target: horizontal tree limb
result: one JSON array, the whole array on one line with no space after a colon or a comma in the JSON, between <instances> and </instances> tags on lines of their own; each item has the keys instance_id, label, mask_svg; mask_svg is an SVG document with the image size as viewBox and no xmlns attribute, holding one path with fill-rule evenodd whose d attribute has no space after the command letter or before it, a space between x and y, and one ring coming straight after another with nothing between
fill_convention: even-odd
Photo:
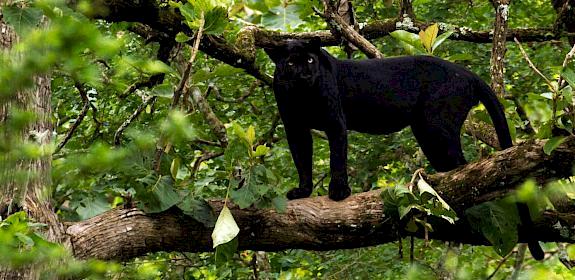
<instances>
[{"instance_id":1,"label":"horizontal tree limb","mask_svg":"<svg viewBox=\"0 0 575 280\"><path fill-rule=\"evenodd\" d=\"M354 195L340 202L331 201L326 197L317 197L289 201L285 213L279 213L273 209L239 208L235 206L229 206L240 228L239 249L274 251L292 248L316 250L327 250L368 246L393 242L398 239L398 230L394 220L384 215L379 190ZM501 198L526 179L533 178L541 183L571 175L571 167L575 159L575 137L570 137L549 156L543 152L544 141L530 141L497 153L489 157L462 167L454 171L426 176L427 180L456 211L460 219L453 225L441 220L428 219L435 230L429 234L430 239L446 240L470 244L488 245L484 237L471 229L464 215L464 210L485 201ZM123 260L157 251L176 251L199 252L212 250L211 235L213 228L201 223L174 208L162 213L148 214L136 209L114 209L91 219L70 225L67 230L76 257ZM575 210L568 204L556 206L556 212L547 211L535 222L535 228L528 233L543 241L575 242ZM217 214L223 206L223 200L213 200L208 203ZM422 237L424 232L417 232L416 236ZM519 240L525 240L520 231Z\"/></svg>"},{"instance_id":2,"label":"horizontal tree limb","mask_svg":"<svg viewBox=\"0 0 575 280\"><path fill-rule=\"evenodd\" d=\"M201 41L200 49L210 56L230 65L243 69L249 74L271 86L272 79L254 64L255 47L273 46L286 39L306 39L314 37L319 37L324 45L336 45L340 42L328 31L289 33L270 31L254 26L246 26L251 37L238 38L236 44L239 48L233 45L220 36L207 36ZM128 21L141 23L150 27L156 32L161 32L167 36L153 36L153 40L173 40L177 32L191 33L188 27L184 25L182 16L171 7L160 7L157 1L151 0L97 0L91 2L93 8L87 16L106 20L112 22ZM370 22L359 29L359 34L368 39L373 39L383 37L396 30L404 30L417 33L431 24L414 20L408 17L403 17ZM508 29L506 33L507 41L517 37L523 42L536 41L547 41L574 34L562 33L557 28L549 27L547 28L530 28ZM455 31L449 39L480 43L492 43L492 29L479 31L468 28L439 23L440 33L450 30ZM74 7L78 0L67 0L68 4ZM146 29L136 29L132 30L142 31Z\"/></svg>"}]
</instances>

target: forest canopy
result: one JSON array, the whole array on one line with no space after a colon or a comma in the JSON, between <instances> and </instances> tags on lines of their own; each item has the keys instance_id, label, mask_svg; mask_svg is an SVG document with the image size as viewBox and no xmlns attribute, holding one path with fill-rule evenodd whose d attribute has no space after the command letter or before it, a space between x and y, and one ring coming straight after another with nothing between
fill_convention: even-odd
<instances>
[{"instance_id":1,"label":"forest canopy","mask_svg":"<svg viewBox=\"0 0 575 280\"><path fill-rule=\"evenodd\" d=\"M356 0L138 0L87 1L69 0L13 0L0 3L0 279L74 278L105 279L371 279L491 279L572 278L575 255L575 219L573 174L575 107L573 91L575 84L575 14L572 0L392 0L378 1ZM299 183L272 90L274 65L263 49L285 44L288 39L315 39L335 58L361 60L410 55L435 56L468 68L489 84L503 105L515 147L500 151L486 107L475 106L462 129L462 144L468 164L450 172L438 173L428 163L409 128L386 136L349 132L348 173L353 195L340 203L328 199L330 152L326 134L313 130L313 197L288 201L285 194ZM546 251L544 261L534 261L523 243L535 237ZM534 225L527 229L519 220L515 202L527 203Z\"/></svg>"}]
</instances>

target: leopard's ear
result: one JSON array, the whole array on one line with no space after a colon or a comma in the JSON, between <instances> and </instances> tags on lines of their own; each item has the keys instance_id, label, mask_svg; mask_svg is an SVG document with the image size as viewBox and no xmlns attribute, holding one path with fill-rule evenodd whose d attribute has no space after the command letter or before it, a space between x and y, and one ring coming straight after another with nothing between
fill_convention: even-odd
<instances>
[{"instance_id":1,"label":"leopard's ear","mask_svg":"<svg viewBox=\"0 0 575 280\"><path fill-rule=\"evenodd\" d=\"M272 46L270 47L264 47L264 50L266 53L274 63L276 63L282 58L282 54L284 54L284 48L280 46Z\"/></svg>"}]
</instances>

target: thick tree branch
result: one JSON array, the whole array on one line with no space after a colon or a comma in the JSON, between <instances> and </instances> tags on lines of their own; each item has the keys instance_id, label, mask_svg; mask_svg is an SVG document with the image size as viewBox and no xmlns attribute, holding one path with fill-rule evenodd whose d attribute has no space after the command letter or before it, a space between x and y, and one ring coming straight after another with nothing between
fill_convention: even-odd
<instances>
[{"instance_id":1,"label":"thick tree branch","mask_svg":"<svg viewBox=\"0 0 575 280\"><path fill-rule=\"evenodd\" d=\"M199 48L208 55L232 66L244 69L249 74L259 79L268 85L272 83L272 78L261 71L254 63L254 54L255 46L273 46L279 41L290 39L308 39L314 37L319 37L324 45L336 45L341 42L328 31L303 32L299 33L285 33L269 31L252 26L248 26L239 34L237 45L243 47L240 49L233 46L221 37L211 35L204 38ZM91 14L87 15L93 18L99 18L109 21L123 21L138 22L150 26L155 33L160 32L165 36L152 36L153 41L165 37L165 40L171 40L179 30L190 34L190 29L183 25L181 15L169 7L160 7L156 1L148 0L141 1L129 0L118 0L110 1L98 0L92 2L93 9ZM368 40L385 36L396 30L405 30L416 33L430 25L430 23L415 21L409 17L370 22L359 30L359 34ZM566 35L574 35L569 33L559 33L552 27L546 28L512 29L507 30L505 38L509 40L515 37L520 38L522 42L535 41L546 41L559 38ZM491 43L493 38L493 30L476 31L469 28L444 24L440 24L440 33L450 30L455 31L449 39L481 43ZM138 33L147 37L145 28L139 28ZM78 2L75 0L67 0L72 7Z\"/></svg>"},{"instance_id":2,"label":"thick tree branch","mask_svg":"<svg viewBox=\"0 0 575 280\"><path fill-rule=\"evenodd\" d=\"M378 190L354 195L341 202L334 202L325 197L319 197L290 201L284 214L271 209L240 209L232 205L232 212L240 228L239 249L274 251L292 248L323 250L368 246L396 241L398 237L393 220L383 214L383 204ZM429 233L429 238L473 244L488 244L482 236L471 229L463 213L465 209L482 202L503 197L528 178L534 178L540 183L571 175L571 163L575 161L575 137L570 137L549 156L542 151L544 141L528 142L495 154L490 157L450 172L427 176L427 180L458 213L460 220L454 225L429 218L435 231ZM95 257L102 259L128 259L148 252L171 250L196 252L212 250L210 237L213 227L196 221L175 209L156 214L147 214L135 209L115 209L86 221L75 223L66 230L71 239L75 255L81 258ZM546 212L536 221L534 230L530 233L542 241L574 242L575 211L568 206L558 205L555 212ZM224 201L214 200L209 202L215 214L221 210ZM424 236L423 230L415 235ZM520 240L524 238L520 232Z\"/></svg>"}]
</instances>

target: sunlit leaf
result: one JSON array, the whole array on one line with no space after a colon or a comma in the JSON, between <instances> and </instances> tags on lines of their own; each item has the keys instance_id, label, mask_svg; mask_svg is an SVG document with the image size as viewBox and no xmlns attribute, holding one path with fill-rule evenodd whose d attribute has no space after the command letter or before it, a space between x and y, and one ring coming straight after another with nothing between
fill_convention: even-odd
<instances>
[{"instance_id":1,"label":"sunlit leaf","mask_svg":"<svg viewBox=\"0 0 575 280\"><path fill-rule=\"evenodd\" d=\"M449 31L447 31L438 36L437 37L433 43L432 48L432 52L439 46L455 32L451 30Z\"/></svg>"},{"instance_id":2,"label":"sunlit leaf","mask_svg":"<svg viewBox=\"0 0 575 280\"><path fill-rule=\"evenodd\" d=\"M245 138L247 142L248 142L251 147L255 141L255 130L254 126L249 126L249 127L246 133Z\"/></svg>"},{"instance_id":3,"label":"sunlit leaf","mask_svg":"<svg viewBox=\"0 0 575 280\"><path fill-rule=\"evenodd\" d=\"M207 12L205 15L205 22L204 29L206 34L218 35L223 33L228 23L227 9L223 7L215 7Z\"/></svg>"},{"instance_id":4,"label":"sunlit leaf","mask_svg":"<svg viewBox=\"0 0 575 280\"><path fill-rule=\"evenodd\" d=\"M292 4L286 6L282 5L276 6L268 10L268 12L263 15L261 21L262 25L269 29L287 31L297 27L303 23L299 16L300 10L300 6Z\"/></svg>"},{"instance_id":5,"label":"sunlit leaf","mask_svg":"<svg viewBox=\"0 0 575 280\"><path fill-rule=\"evenodd\" d=\"M181 43L187 42L188 41L192 39L192 38L188 36L182 32L178 32L175 38L176 42Z\"/></svg>"},{"instance_id":6,"label":"sunlit leaf","mask_svg":"<svg viewBox=\"0 0 575 280\"><path fill-rule=\"evenodd\" d=\"M213 249L220 245L227 243L233 240L237 236L239 232L239 228L236 223L228 207L224 205L219 215L214 228L212 235L211 235L213 243Z\"/></svg>"},{"instance_id":7,"label":"sunlit leaf","mask_svg":"<svg viewBox=\"0 0 575 280\"><path fill-rule=\"evenodd\" d=\"M265 156L268 152L269 152L270 148L264 145L258 145L254 154L252 155L255 157Z\"/></svg>"},{"instance_id":8,"label":"sunlit leaf","mask_svg":"<svg viewBox=\"0 0 575 280\"><path fill-rule=\"evenodd\" d=\"M438 32L438 24L434 24L430 26L424 31L420 31L419 33L419 37L422 43L426 50L430 53L432 53L433 49L432 48L434 42L437 36Z\"/></svg>"},{"instance_id":9,"label":"sunlit leaf","mask_svg":"<svg viewBox=\"0 0 575 280\"><path fill-rule=\"evenodd\" d=\"M170 173L173 179L176 180L180 166L181 162L181 159L177 157L173 159L170 166Z\"/></svg>"},{"instance_id":10,"label":"sunlit leaf","mask_svg":"<svg viewBox=\"0 0 575 280\"><path fill-rule=\"evenodd\" d=\"M171 73L175 71L169 66L163 62L158 60L154 60L152 61L148 61L144 66L142 70L143 70L147 73L153 74L166 73Z\"/></svg>"},{"instance_id":11,"label":"sunlit leaf","mask_svg":"<svg viewBox=\"0 0 575 280\"><path fill-rule=\"evenodd\" d=\"M441 204L444 209L448 210L452 209L451 208L441 197L424 179L420 177L420 178L417 183L417 184L420 194L427 193L428 193L435 197Z\"/></svg>"}]
</instances>

